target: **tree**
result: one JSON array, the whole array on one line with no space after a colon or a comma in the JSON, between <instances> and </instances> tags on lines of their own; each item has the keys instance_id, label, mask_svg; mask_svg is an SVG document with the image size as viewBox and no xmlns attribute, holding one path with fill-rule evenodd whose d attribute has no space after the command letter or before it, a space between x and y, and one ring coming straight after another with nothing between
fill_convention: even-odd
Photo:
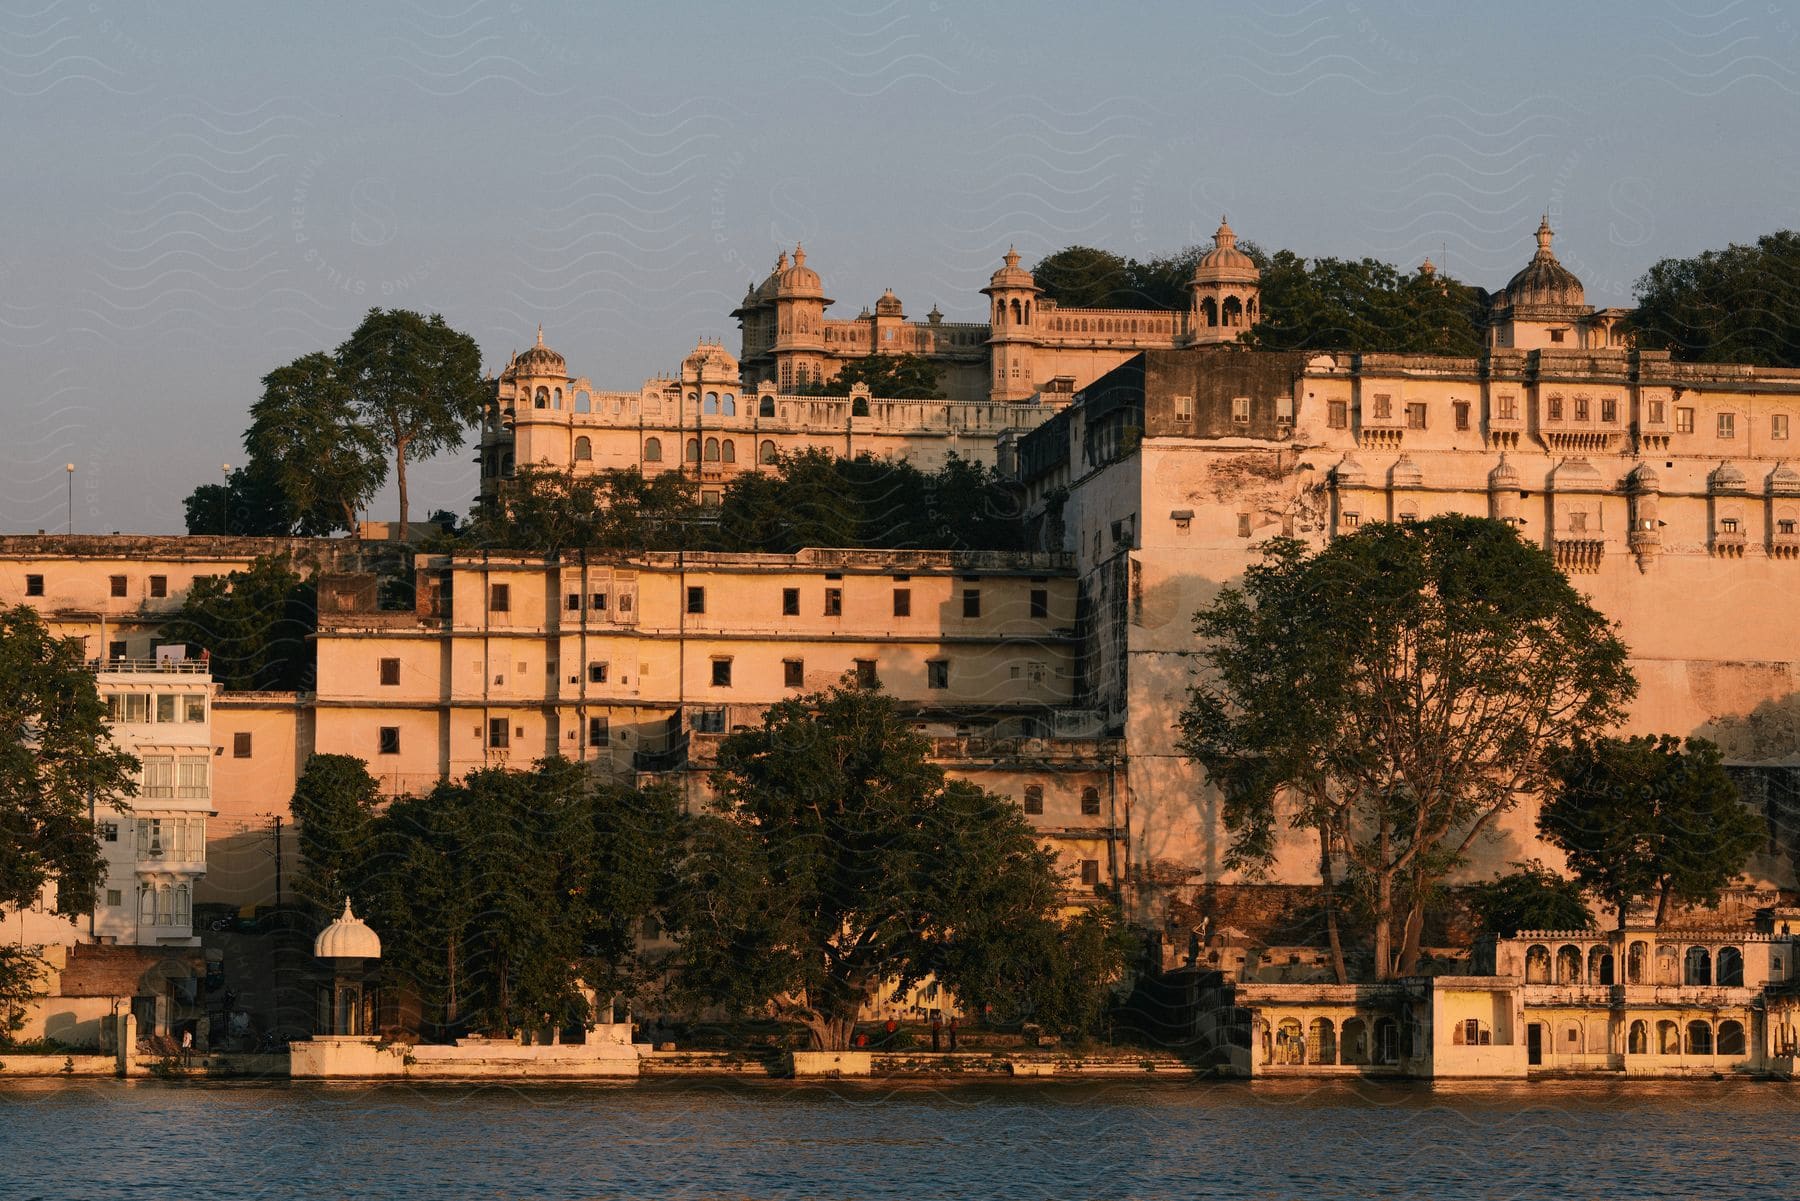
<instances>
[{"instance_id":1,"label":"tree","mask_svg":"<svg viewBox=\"0 0 1800 1201\"><path fill-rule=\"evenodd\" d=\"M54 912L66 918L93 911L105 869L92 810L97 801L117 805L137 791L138 761L112 746L105 708L78 640L54 638L33 608L22 606L0 611L0 906L23 910L39 901L47 884L55 886ZM31 987L37 970L31 954L0 957L0 1010L10 1003L3 998Z\"/></svg>"},{"instance_id":2,"label":"tree","mask_svg":"<svg viewBox=\"0 0 1800 1201\"><path fill-rule=\"evenodd\" d=\"M943 397L939 381L942 370L920 355L875 353L845 362L837 374L829 380L801 385L796 391L797 395L848 396L853 385L860 383L867 386L872 397L899 399L938 399Z\"/></svg>"},{"instance_id":3,"label":"tree","mask_svg":"<svg viewBox=\"0 0 1800 1201\"><path fill-rule=\"evenodd\" d=\"M1145 307L1120 303L1135 292L1134 265L1129 259L1106 250L1077 245L1064 248L1040 260L1032 269L1032 275L1043 297L1053 300L1062 308L1104 308Z\"/></svg>"},{"instance_id":4,"label":"tree","mask_svg":"<svg viewBox=\"0 0 1800 1201\"><path fill-rule=\"evenodd\" d=\"M317 536L356 528L358 512L386 480L386 467L381 441L373 428L361 422L341 365L331 354L315 351L265 376L263 396L251 407L251 424L243 439L252 463L273 481L298 517L299 533Z\"/></svg>"},{"instance_id":5,"label":"tree","mask_svg":"<svg viewBox=\"0 0 1800 1201\"><path fill-rule=\"evenodd\" d=\"M278 537L291 535L300 516L266 462L254 459L244 467L231 471L225 484L199 485L184 501L186 529L189 534Z\"/></svg>"},{"instance_id":6,"label":"tree","mask_svg":"<svg viewBox=\"0 0 1800 1201\"><path fill-rule=\"evenodd\" d=\"M1469 904L1484 931L1497 937L1510 938L1522 930L1588 930L1595 924L1580 885L1546 868L1540 861L1532 861L1512 864L1515 870L1469 889Z\"/></svg>"},{"instance_id":7,"label":"tree","mask_svg":"<svg viewBox=\"0 0 1800 1201\"><path fill-rule=\"evenodd\" d=\"M1672 902L1712 905L1767 835L1762 822L1745 807L1715 745L1702 739L1681 740L1666 735L1580 741L1556 759L1552 795L1539 814L1539 832L1566 854L1571 869L1595 896L1614 909L1622 932L1632 902L1657 897L1656 924L1665 922Z\"/></svg>"},{"instance_id":8,"label":"tree","mask_svg":"<svg viewBox=\"0 0 1800 1201\"><path fill-rule=\"evenodd\" d=\"M1659 261L1639 280L1635 290L1637 304L1628 321L1639 346L1669 350L1673 358L1690 361L1743 363L1790 368L1800 367L1800 252L1800 232L1784 230L1760 237L1754 245L1733 245L1685 259L1672 258Z\"/></svg>"},{"instance_id":9,"label":"tree","mask_svg":"<svg viewBox=\"0 0 1800 1201\"><path fill-rule=\"evenodd\" d=\"M690 528L699 515L694 481L680 473L666 472L647 479L634 468L612 469L590 474L527 467L508 480L500 497L477 511L469 527L457 537L462 545L550 553L584 549L635 551L679 548L695 538Z\"/></svg>"},{"instance_id":10,"label":"tree","mask_svg":"<svg viewBox=\"0 0 1800 1201\"><path fill-rule=\"evenodd\" d=\"M305 867L297 888L301 895L328 914L344 896L350 895L358 867L364 859L380 797L380 783L368 772L366 762L353 756L315 753L308 758L292 797L289 808L296 825L299 850Z\"/></svg>"},{"instance_id":11,"label":"tree","mask_svg":"<svg viewBox=\"0 0 1800 1201\"><path fill-rule=\"evenodd\" d=\"M1467 850L1526 795L1542 795L1562 750L1613 725L1636 690L1622 642L1541 549L1524 543L1505 523L1451 515L1412 525L1374 524L1313 554L1295 540L1274 541L1238 587L1227 587L1195 620L1207 673L1195 684L1181 718L1182 744L1223 795L1231 865L1253 873L1273 860L1279 814L1319 835L1323 859L1341 855L1373 914L1375 972L1380 980L1406 974L1416 965L1426 902L1433 887L1466 858Z\"/></svg>"},{"instance_id":12,"label":"tree","mask_svg":"<svg viewBox=\"0 0 1800 1201\"><path fill-rule=\"evenodd\" d=\"M1035 967L1023 950L1045 947L1043 916L1058 902L1057 872L1015 804L966 782L951 781L925 759L926 743L903 722L892 699L876 690L844 686L770 706L760 727L730 735L719 747L712 808L692 819L678 871L675 923L681 931L677 968L681 989L692 997L740 1012L766 1012L804 1025L815 1048L844 1049L863 1006L884 990L904 991L931 974L951 989L1023 987ZM973 967L999 963L1004 969L979 982Z\"/></svg>"},{"instance_id":13,"label":"tree","mask_svg":"<svg viewBox=\"0 0 1800 1201\"><path fill-rule=\"evenodd\" d=\"M194 581L180 609L162 626L165 639L206 651L212 676L222 687L230 690L303 689L313 680L314 645L308 637L316 628L316 588L294 570L288 555L260 556L245 570Z\"/></svg>"},{"instance_id":14,"label":"tree","mask_svg":"<svg viewBox=\"0 0 1800 1201\"><path fill-rule=\"evenodd\" d=\"M1482 348L1480 296L1474 290L1441 274L1405 273L1379 260L1306 259L1285 250L1277 252L1263 268L1259 319L1245 340L1258 348L1273 350L1348 350L1372 352L1474 355Z\"/></svg>"},{"instance_id":15,"label":"tree","mask_svg":"<svg viewBox=\"0 0 1800 1201\"><path fill-rule=\"evenodd\" d=\"M477 423L492 389L481 378L479 349L472 338L449 327L438 313L428 318L412 311L372 309L336 354L336 377L349 392L362 424L378 434L393 460L399 495L399 519L403 533L409 518L406 464L461 445L466 428Z\"/></svg>"}]
</instances>

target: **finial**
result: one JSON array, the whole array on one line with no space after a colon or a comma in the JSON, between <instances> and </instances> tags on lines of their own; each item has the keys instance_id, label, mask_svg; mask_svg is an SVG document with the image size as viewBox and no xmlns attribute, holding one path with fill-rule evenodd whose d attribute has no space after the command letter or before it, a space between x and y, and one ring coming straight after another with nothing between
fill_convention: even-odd
<instances>
[{"instance_id":1,"label":"finial","mask_svg":"<svg viewBox=\"0 0 1800 1201\"><path fill-rule=\"evenodd\" d=\"M536 345L541 348L544 344L543 337L543 328L540 321L537 328Z\"/></svg>"},{"instance_id":2,"label":"finial","mask_svg":"<svg viewBox=\"0 0 1800 1201\"><path fill-rule=\"evenodd\" d=\"M1015 249L1017 248L1009 244L1009 249L1004 258L1007 267L1011 268L1016 267L1021 258Z\"/></svg>"},{"instance_id":3,"label":"finial","mask_svg":"<svg viewBox=\"0 0 1800 1201\"><path fill-rule=\"evenodd\" d=\"M802 244L797 241L794 253L794 262L796 267L804 266L805 260L805 253Z\"/></svg>"},{"instance_id":4,"label":"finial","mask_svg":"<svg viewBox=\"0 0 1800 1201\"><path fill-rule=\"evenodd\" d=\"M342 918L347 921L353 920L354 916L352 910L350 897L346 894Z\"/></svg>"},{"instance_id":5,"label":"finial","mask_svg":"<svg viewBox=\"0 0 1800 1201\"><path fill-rule=\"evenodd\" d=\"M1235 235L1230 226L1226 217L1222 215L1221 222L1215 234L1215 243L1217 247L1227 249L1232 248L1235 243Z\"/></svg>"},{"instance_id":6,"label":"finial","mask_svg":"<svg viewBox=\"0 0 1800 1201\"><path fill-rule=\"evenodd\" d=\"M1536 237L1540 253L1547 254L1551 253L1551 244L1553 233L1547 219L1547 213L1545 213L1536 232Z\"/></svg>"},{"instance_id":7,"label":"finial","mask_svg":"<svg viewBox=\"0 0 1800 1201\"><path fill-rule=\"evenodd\" d=\"M788 264L788 257L785 250L779 253L776 268L777 271L785 270Z\"/></svg>"}]
</instances>

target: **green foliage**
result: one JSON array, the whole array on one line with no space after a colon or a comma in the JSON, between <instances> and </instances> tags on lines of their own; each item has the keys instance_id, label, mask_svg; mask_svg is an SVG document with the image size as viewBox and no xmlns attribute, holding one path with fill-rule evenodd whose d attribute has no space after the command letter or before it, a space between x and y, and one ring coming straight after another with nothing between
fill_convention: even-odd
<instances>
[{"instance_id":1,"label":"green foliage","mask_svg":"<svg viewBox=\"0 0 1800 1201\"><path fill-rule=\"evenodd\" d=\"M380 796L380 784L368 771L364 761L352 756L315 753L308 758L289 805L296 826L299 850L305 866L296 889L301 896L328 913L348 894L358 865L364 860Z\"/></svg>"},{"instance_id":2,"label":"green foliage","mask_svg":"<svg viewBox=\"0 0 1800 1201\"><path fill-rule=\"evenodd\" d=\"M136 795L138 762L112 745L105 707L78 641L53 638L34 609L22 606L0 611L0 905L21 910L37 902L45 884L55 884L55 913L70 917L91 911L105 870L89 805Z\"/></svg>"},{"instance_id":3,"label":"green foliage","mask_svg":"<svg viewBox=\"0 0 1800 1201\"><path fill-rule=\"evenodd\" d=\"M267 464L254 459L247 466L231 471L225 484L208 484L197 487L184 501L186 529L189 534L278 537L291 535L298 520L294 505Z\"/></svg>"},{"instance_id":4,"label":"green foliage","mask_svg":"<svg viewBox=\"0 0 1800 1201\"><path fill-rule=\"evenodd\" d=\"M1172 255L1141 262L1108 251L1084 246L1071 246L1045 257L1034 266L1032 273L1042 295L1064 308L1098 308L1171 311L1190 307L1188 287L1198 260L1208 247L1194 245ZM1241 248L1257 259L1260 253L1246 243Z\"/></svg>"},{"instance_id":5,"label":"green foliage","mask_svg":"<svg viewBox=\"0 0 1800 1201\"><path fill-rule=\"evenodd\" d=\"M1277 252L1263 269L1259 320L1245 341L1261 350L1346 350L1373 352L1475 355L1483 347L1481 300L1475 290L1441 274L1405 273L1379 260L1305 259L1285 250Z\"/></svg>"},{"instance_id":6,"label":"green foliage","mask_svg":"<svg viewBox=\"0 0 1800 1201\"><path fill-rule=\"evenodd\" d=\"M1635 690L1622 642L1541 549L1526 544L1505 524L1480 518L1443 517L1412 525L1374 524L1313 554L1296 541L1276 541L1237 587L1227 587L1195 621L1207 674L1196 684L1181 718L1183 750L1205 767L1232 837L1229 864L1254 873L1273 858L1283 810L1290 825L1322 831L1328 847L1350 867L1350 883L1365 890L1374 921L1376 974L1382 980L1411 971L1430 893L1474 842L1525 795L1544 792L1556 757L1576 740L1595 736L1616 721Z\"/></svg>"},{"instance_id":7,"label":"green foliage","mask_svg":"<svg viewBox=\"0 0 1800 1201\"><path fill-rule=\"evenodd\" d=\"M666 854L676 839L677 805L666 791L643 792L600 781L582 764L552 758L529 770L481 769L424 797L404 797L361 827L350 805L337 801L350 835L326 850L349 894L383 941L383 972L390 981L419 997L427 1027L443 1035L469 1030L509 1030L550 1017L561 1024L592 1019L583 984L605 997L641 986L646 974L636 958L635 935L645 916L666 903L669 877ZM361 786L349 772L346 795Z\"/></svg>"},{"instance_id":8,"label":"green foliage","mask_svg":"<svg viewBox=\"0 0 1800 1201\"><path fill-rule=\"evenodd\" d=\"M287 555L258 557L246 570L194 581L180 609L163 626L163 638L208 652L212 677L226 690L300 690L312 686L315 649L308 637L316 627L316 588L296 572Z\"/></svg>"},{"instance_id":9,"label":"green foliage","mask_svg":"<svg viewBox=\"0 0 1800 1201\"><path fill-rule=\"evenodd\" d=\"M1671 902L1714 905L1721 889L1742 870L1749 856L1767 837L1763 823L1744 805L1715 745L1703 739L1681 740L1667 735L1579 742L1556 760L1553 794L1540 812L1538 826L1544 838L1564 851L1572 870L1592 893L1614 909L1622 930L1632 902L1656 896L1658 925L1666 919Z\"/></svg>"},{"instance_id":10,"label":"green foliage","mask_svg":"<svg viewBox=\"0 0 1800 1201\"><path fill-rule=\"evenodd\" d=\"M358 510L368 502L386 479L386 466L380 436L360 419L345 373L337 358L324 352L313 352L265 376L263 397L251 408L251 424L243 439L252 464L269 477L297 515L299 534L323 535L356 528Z\"/></svg>"},{"instance_id":11,"label":"green foliage","mask_svg":"<svg viewBox=\"0 0 1800 1201\"><path fill-rule=\"evenodd\" d=\"M760 727L729 736L719 748L713 810L693 819L679 866L674 923L682 930L677 979L686 995L740 1013L764 1012L804 1023L816 1048L845 1048L862 1006L885 989L904 991L930 975L983 1001L1020 998L1020 1007L1048 1006L1062 1019L1084 1010L1032 975L1065 951L1046 918L1059 900L1053 857L1043 850L1015 804L966 782L950 781L925 759L926 745L899 716L892 699L874 690L844 686L770 706ZM1104 972L1087 978L1100 988L1111 979Z\"/></svg>"},{"instance_id":12,"label":"green foliage","mask_svg":"<svg viewBox=\"0 0 1800 1201\"><path fill-rule=\"evenodd\" d=\"M1786 229L1760 237L1754 245L1733 245L1685 259L1664 259L1652 266L1635 287L1637 306L1630 316L1630 329L1641 347L1670 350L1673 358L1692 361L1740 363L1791 368L1800 367L1800 233Z\"/></svg>"},{"instance_id":13,"label":"green foliage","mask_svg":"<svg viewBox=\"0 0 1800 1201\"><path fill-rule=\"evenodd\" d=\"M477 511L467 529L455 537L460 546L556 553L582 549L631 551L676 549L692 545L700 537L692 528L700 516L693 480L679 473L667 472L647 479L634 469L608 470L588 475L527 467L507 482L501 501Z\"/></svg>"},{"instance_id":14,"label":"green foliage","mask_svg":"<svg viewBox=\"0 0 1800 1201\"><path fill-rule=\"evenodd\" d=\"M846 362L831 380L805 384L795 390L796 395L848 397L853 384L866 384L872 397L895 399L940 399L943 395L940 385L941 370L924 357L911 354L884 354L876 353Z\"/></svg>"},{"instance_id":15,"label":"green foliage","mask_svg":"<svg viewBox=\"0 0 1800 1201\"><path fill-rule=\"evenodd\" d=\"M1470 888L1468 894L1469 904L1485 932L1500 937L1512 937L1522 930L1588 930L1594 923L1580 884L1546 868L1540 861L1532 861L1512 864L1516 870Z\"/></svg>"}]
</instances>

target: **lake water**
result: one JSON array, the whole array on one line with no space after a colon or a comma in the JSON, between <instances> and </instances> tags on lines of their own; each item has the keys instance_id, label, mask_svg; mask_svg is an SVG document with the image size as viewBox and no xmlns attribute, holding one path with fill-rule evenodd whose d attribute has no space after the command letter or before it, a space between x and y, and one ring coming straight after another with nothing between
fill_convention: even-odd
<instances>
[{"instance_id":1,"label":"lake water","mask_svg":"<svg viewBox=\"0 0 1800 1201\"><path fill-rule=\"evenodd\" d=\"M593 1087L303 1086L21 1081L0 1086L0 1197L206 1201L210 1198L927 1198L1150 1197L1193 1198L1791 1198L1800 1195L1800 1085L1550 1083L1452 1087L1375 1083L971 1085L952 1088L672 1082Z\"/></svg>"}]
</instances>

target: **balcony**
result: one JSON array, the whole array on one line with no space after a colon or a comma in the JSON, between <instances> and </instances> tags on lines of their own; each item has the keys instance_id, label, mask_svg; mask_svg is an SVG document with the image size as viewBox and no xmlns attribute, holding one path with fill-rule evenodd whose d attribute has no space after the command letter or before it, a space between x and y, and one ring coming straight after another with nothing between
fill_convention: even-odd
<instances>
[{"instance_id":1,"label":"balcony","mask_svg":"<svg viewBox=\"0 0 1800 1201\"><path fill-rule=\"evenodd\" d=\"M205 659L162 660L118 658L104 660L94 659L88 661L88 668L98 673L171 675L210 676L210 662Z\"/></svg>"}]
</instances>

